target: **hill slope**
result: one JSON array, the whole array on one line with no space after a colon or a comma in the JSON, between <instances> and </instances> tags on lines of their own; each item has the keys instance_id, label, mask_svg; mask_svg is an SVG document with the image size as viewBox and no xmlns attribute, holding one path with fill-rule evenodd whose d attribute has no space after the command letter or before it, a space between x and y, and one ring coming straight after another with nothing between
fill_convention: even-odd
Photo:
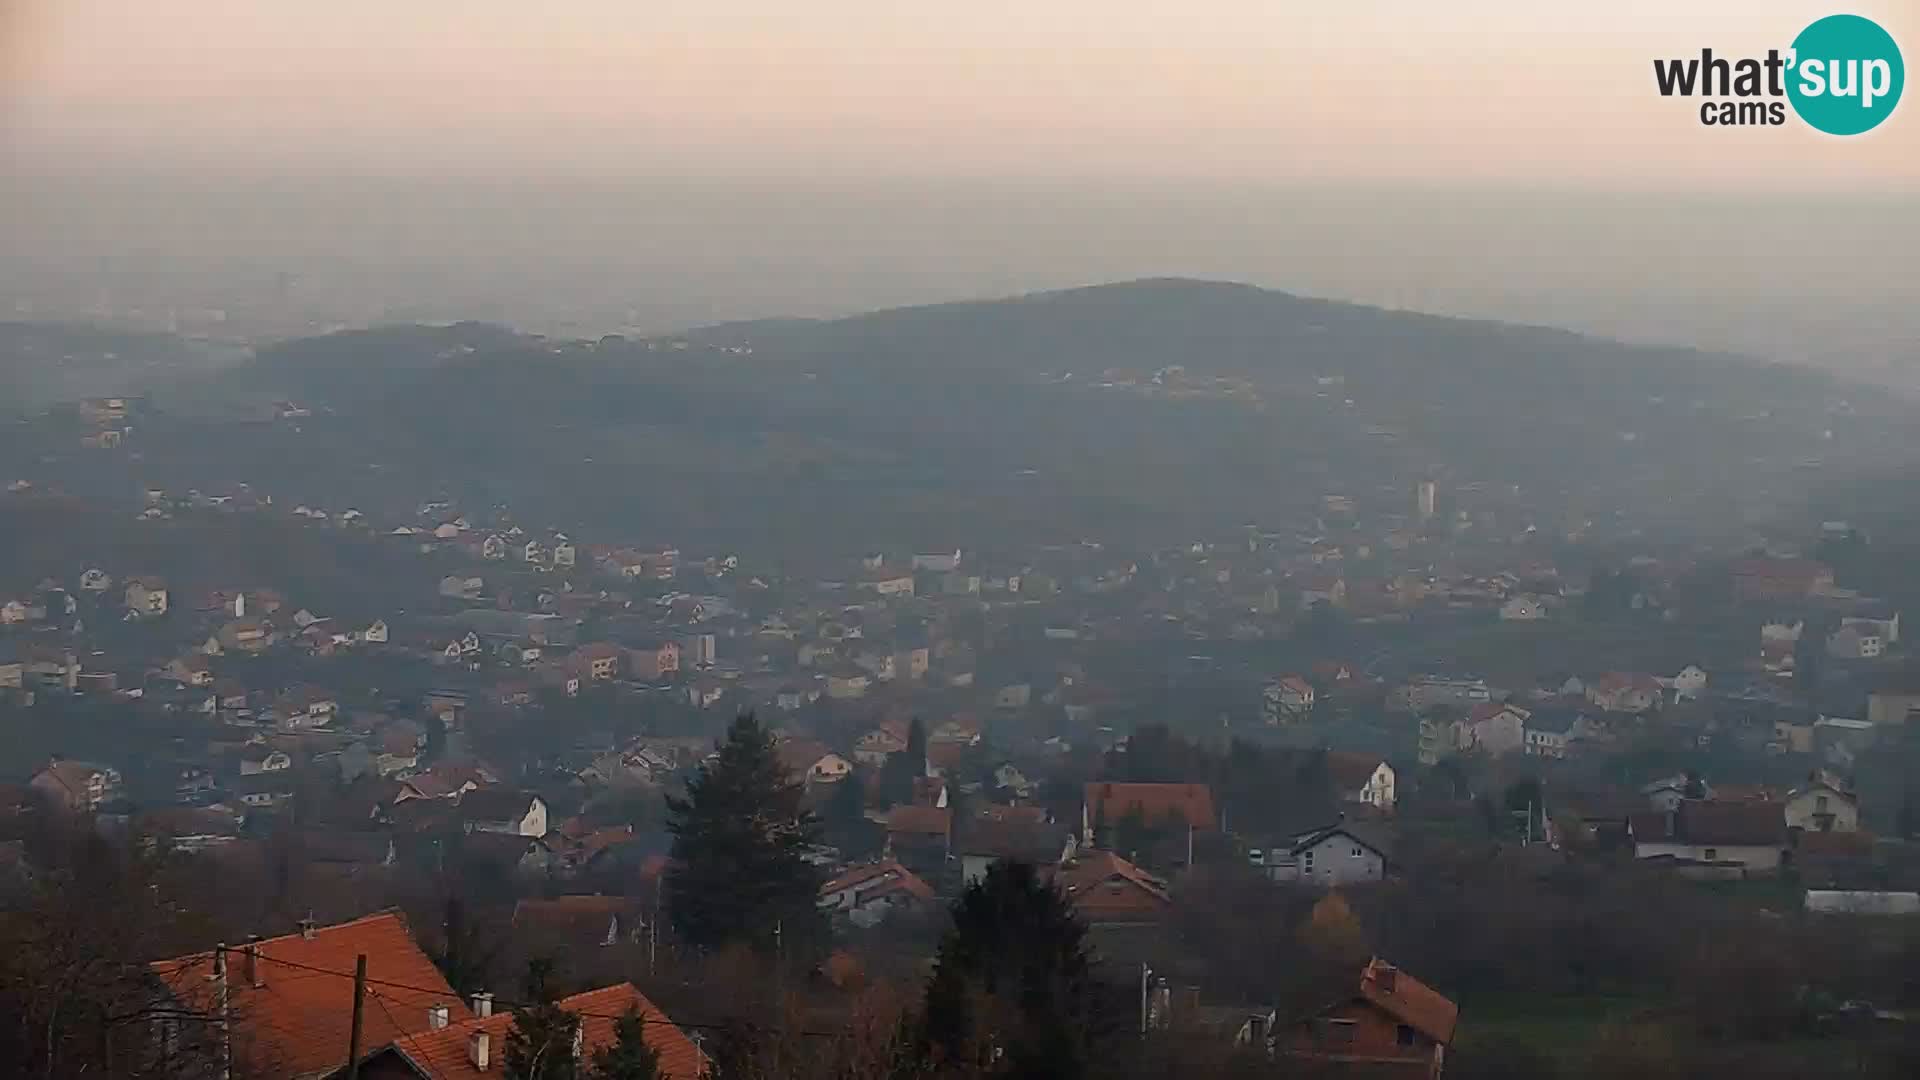
<instances>
[{"instance_id":1,"label":"hill slope","mask_svg":"<svg viewBox=\"0 0 1920 1080\"><path fill-rule=\"evenodd\" d=\"M893 310L833 321L773 320L708 328L657 341L552 342L476 325L395 328L317 338L265 349L245 380L330 410L307 430L346 460L368 459L421 485L467 487L556 521L754 539L776 529L843 543L990 543L1001 535L1184 537L1249 521L1296 519L1328 491L1403 501L1413 478L1437 470L1455 481L1521 486L1531 507L1714 521L1793 495L1796 465L1882 459L1913 446L1914 410L1811 372L1678 349L1633 348L1557 331L1382 310L1220 283L1153 280L986 301Z\"/></svg>"}]
</instances>

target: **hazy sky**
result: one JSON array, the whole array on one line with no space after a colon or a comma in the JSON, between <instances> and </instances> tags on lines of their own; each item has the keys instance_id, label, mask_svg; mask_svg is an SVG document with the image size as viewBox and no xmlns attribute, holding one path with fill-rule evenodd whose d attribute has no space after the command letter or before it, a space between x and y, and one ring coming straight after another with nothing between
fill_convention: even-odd
<instances>
[{"instance_id":1,"label":"hazy sky","mask_svg":"<svg viewBox=\"0 0 1920 1080\"><path fill-rule=\"evenodd\" d=\"M1882 20L1920 68L1920 0L1248 0L264 0L0 0L0 311L75 318L270 305L285 272L303 325L405 318L491 318L555 332L668 329L727 318L820 314L1152 275L1217 276L1320 295L1861 366L1920 369L1920 88L1873 134L1837 140L1802 127L1703 128L1694 102L1657 96L1655 57L1765 54L1818 17L1850 9Z\"/></svg>"},{"instance_id":2,"label":"hazy sky","mask_svg":"<svg viewBox=\"0 0 1920 1080\"><path fill-rule=\"evenodd\" d=\"M1713 130L1699 126L1691 105L1653 93L1652 57L1781 48L1811 19L1847 8L1882 20L1920 67L1920 0L1466 0L973 0L963 5L841 0L0 0L0 147L33 166L132 158L149 167L300 168L408 173L420 169L697 175L1177 178L1477 182L1699 190L1734 182L1751 190L1920 185L1920 101L1907 101L1889 124L1867 138L1828 140L1801 127Z\"/></svg>"}]
</instances>

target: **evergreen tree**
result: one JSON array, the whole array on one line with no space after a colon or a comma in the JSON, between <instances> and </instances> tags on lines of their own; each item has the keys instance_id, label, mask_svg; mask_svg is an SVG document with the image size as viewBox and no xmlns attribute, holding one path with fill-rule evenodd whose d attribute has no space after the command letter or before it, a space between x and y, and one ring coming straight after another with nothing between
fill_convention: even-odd
<instances>
[{"instance_id":1,"label":"evergreen tree","mask_svg":"<svg viewBox=\"0 0 1920 1080\"><path fill-rule=\"evenodd\" d=\"M888 757L883 767L881 777L881 793L887 802L894 805L912 802L914 780L926 776L927 754L927 736L923 722L916 716L909 724L906 749Z\"/></svg>"},{"instance_id":2,"label":"evergreen tree","mask_svg":"<svg viewBox=\"0 0 1920 1080\"><path fill-rule=\"evenodd\" d=\"M778 760L773 739L749 713L735 719L713 762L703 765L688 785L687 799L668 799L673 865L667 880L671 921L683 940L708 949L737 941L802 953L824 939L826 927L816 905L820 876L802 857L818 832L813 816L802 807L803 789Z\"/></svg>"},{"instance_id":3,"label":"evergreen tree","mask_svg":"<svg viewBox=\"0 0 1920 1080\"><path fill-rule=\"evenodd\" d=\"M594 1052L592 1080L656 1080L659 1074L658 1052L644 1041L645 1019L633 1008L615 1022L615 1042Z\"/></svg>"},{"instance_id":4,"label":"evergreen tree","mask_svg":"<svg viewBox=\"0 0 1920 1080\"><path fill-rule=\"evenodd\" d=\"M934 1067L984 1065L993 1076L1064 1080L1094 1075L1099 1067L1094 1048L1108 1044L1110 1012L1102 1006L1102 991L1091 974L1085 931L1065 897L1027 864L1000 861L962 895L953 908L954 926L939 950L935 973L928 986L918 1045L924 1064Z\"/></svg>"},{"instance_id":5,"label":"evergreen tree","mask_svg":"<svg viewBox=\"0 0 1920 1080\"><path fill-rule=\"evenodd\" d=\"M517 1011L506 1037L502 1061L504 1074L510 1080L577 1080L579 1073L574 1051L581 1021L577 1015L560 1008L550 987L551 961L537 959L530 961L524 987L527 1004Z\"/></svg>"}]
</instances>

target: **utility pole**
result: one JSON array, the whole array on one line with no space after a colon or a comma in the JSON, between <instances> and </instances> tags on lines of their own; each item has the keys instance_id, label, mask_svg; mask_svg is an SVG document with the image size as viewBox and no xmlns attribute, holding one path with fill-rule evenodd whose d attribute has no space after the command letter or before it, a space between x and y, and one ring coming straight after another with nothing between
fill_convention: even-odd
<instances>
[{"instance_id":1,"label":"utility pole","mask_svg":"<svg viewBox=\"0 0 1920 1080\"><path fill-rule=\"evenodd\" d=\"M366 988L366 954L359 954L356 959L353 992L350 1034L349 1059L347 1066L347 1080L359 1080L365 992Z\"/></svg>"},{"instance_id":2,"label":"utility pole","mask_svg":"<svg viewBox=\"0 0 1920 1080\"><path fill-rule=\"evenodd\" d=\"M218 1023L220 1032L218 1053L220 1065L219 1070L220 1080L231 1080L232 1073L231 1052L231 1034L229 1016L230 993L225 943L217 944L214 956L213 975L216 985Z\"/></svg>"}]
</instances>

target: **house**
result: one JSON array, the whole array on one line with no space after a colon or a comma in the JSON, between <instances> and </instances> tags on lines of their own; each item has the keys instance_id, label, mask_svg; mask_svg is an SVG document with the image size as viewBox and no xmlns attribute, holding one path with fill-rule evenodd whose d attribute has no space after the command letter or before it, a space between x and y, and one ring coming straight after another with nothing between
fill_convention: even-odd
<instances>
[{"instance_id":1,"label":"house","mask_svg":"<svg viewBox=\"0 0 1920 1080\"><path fill-rule=\"evenodd\" d=\"M1070 829L1062 825L1048 822L1042 816L1035 820L999 820L977 818L967 823L957 847L960 854L963 883L970 885L980 880L992 864L1002 861L1026 862L1041 867L1057 866L1072 858L1078 846Z\"/></svg>"},{"instance_id":2,"label":"house","mask_svg":"<svg viewBox=\"0 0 1920 1080\"><path fill-rule=\"evenodd\" d=\"M1166 917L1172 908L1172 899L1165 882L1123 858L1108 851L1091 851L1063 862L1052 874L1052 881L1073 906L1077 916L1088 926L1153 924Z\"/></svg>"},{"instance_id":3,"label":"house","mask_svg":"<svg viewBox=\"0 0 1920 1080\"><path fill-rule=\"evenodd\" d=\"M578 648L569 658L569 667L585 681L609 681L619 676L625 651L615 644L599 642Z\"/></svg>"},{"instance_id":4,"label":"house","mask_svg":"<svg viewBox=\"0 0 1920 1080\"><path fill-rule=\"evenodd\" d=\"M1305 717L1313 711L1315 699L1315 690L1309 682L1297 675L1289 675L1267 685L1263 690L1263 715L1269 725L1287 724Z\"/></svg>"},{"instance_id":5,"label":"house","mask_svg":"<svg viewBox=\"0 0 1920 1080\"><path fill-rule=\"evenodd\" d=\"M367 1040L374 1049L361 1058L357 1074L360 1080L481 1080L505 1076L505 1046L514 1021L511 1013L495 1010L491 993L474 995L471 1013L458 1020L449 1015L431 1029L406 1033L383 1044ZM642 1019L642 1038L656 1054L658 1080L700 1080L708 1074L709 1061L696 1044L629 982L560 998L557 1006L582 1018L574 1046L567 1049L579 1060L590 1060L595 1053L616 1043L616 1021L631 1011ZM348 1072L335 1061L335 1071L325 1074L329 1080L341 1080Z\"/></svg>"},{"instance_id":6,"label":"house","mask_svg":"<svg viewBox=\"0 0 1920 1080\"><path fill-rule=\"evenodd\" d=\"M945 574L957 570L962 560L962 550L956 549L950 553L915 554L911 560L911 569L918 571L926 571Z\"/></svg>"},{"instance_id":7,"label":"house","mask_svg":"<svg viewBox=\"0 0 1920 1080\"><path fill-rule=\"evenodd\" d=\"M1663 688L1652 676L1642 673L1607 672L1587 686L1587 700L1604 711L1622 713L1643 713L1657 707L1663 700Z\"/></svg>"},{"instance_id":8,"label":"house","mask_svg":"<svg viewBox=\"0 0 1920 1080\"><path fill-rule=\"evenodd\" d=\"M874 863L850 868L823 884L819 891L819 907L830 914L844 916L857 927L875 926L895 910L930 905L935 899L934 890L923 880L896 860L886 859Z\"/></svg>"},{"instance_id":9,"label":"house","mask_svg":"<svg viewBox=\"0 0 1920 1080\"><path fill-rule=\"evenodd\" d=\"M324 726L330 723L338 713L338 703L332 693L316 686L305 685L291 689L274 702L276 710L281 716L283 725L290 728L307 728Z\"/></svg>"},{"instance_id":10,"label":"house","mask_svg":"<svg viewBox=\"0 0 1920 1080\"><path fill-rule=\"evenodd\" d=\"M76 813L95 811L119 795L122 777L117 770L109 766L77 761L62 761L56 760L36 774L29 782L30 789L57 808Z\"/></svg>"},{"instance_id":11,"label":"house","mask_svg":"<svg viewBox=\"0 0 1920 1080\"><path fill-rule=\"evenodd\" d=\"M884 724L864 734L856 741L853 752L854 759L862 764L877 768L883 766L890 755L906 750L907 744L905 724Z\"/></svg>"},{"instance_id":12,"label":"house","mask_svg":"<svg viewBox=\"0 0 1920 1080\"><path fill-rule=\"evenodd\" d=\"M357 1016L363 1045L376 1047L469 1018L471 1014L425 952L415 942L401 914L389 911L322 928L309 921L296 933L154 962L150 970L181 1010L202 1015L213 1015L224 998L232 1025L232 1053L247 1074L294 1078L324 1078L340 1068L356 1017L354 979L357 958L365 957L368 983L378 985L379 1007L363 1009ZM162 1019L163 1044L173 1037Z\"/></svg>"},{"instance_id":13,"label":"house","mask_svg":"<svg viewBox=\"0 0 1920 1080\"><path fill-rule=\"evenodd\" d=\"M1423 1075L1432 1080L1440 1078L1458 1021L1458 1007L1453 1001L1376 957L1363 969L1356 992L1326 1007L1275 1040L1277 1054L1294 1062L1333 1067L1337 1073L1354 1070L1353 1075Z\"/></svg>"},{"instance_id":14,"label":"house","mask_svg":"<svg viewBox=\"0 0 1920 1080\"><path fill-rule=\"evenodd\" d=\"M1878 658L1885 653L1886 640L1877 631L1855 624L1842 626L1827 638L1826 647L1828 655L1837 659L1857 660Z\"/></svg>"},{"instance_id":15,"label":"house","mask_svg":"<svg viewBox=\"0 0 1920 1080\"><path fill-rule=\"evenodd\" d=\"M1466 718L1454 722L1452 729L1455 748L1463 752L1476 751L1495 757L1522 750L1526 747L1525 728L1532 715L1529 710L1512 705L1486 702L1472 707Z\"/></svg>"},{"instance_id":16,"label":"house","mask_svg":"<svg viewBox=\"0 0 1920 1080\"><path fill-rule=\"evenodd\" d=\"M367 644L387 644L390 637L390 630L388 624L383 620L377 619L357 634L358 640Z\"/></svg>"},{"instance_id":17,"label":"house","mask_svg":"<svg viewBox=\"0 0 1920 1080\"><path fill-rule=\"evenodd\" d=\"M538 795L505 787L486 787L467 791L457 797L459 814L469 832L509 834L527 837L543 837L548 831L548 806Z\"/></svg>"},{"instance_id":18,"label":"house","mask_svg":"<svg viewBox=\"0 0 1920 1080\"><path fill-rule=\"evenodd\" d=\"M515 904L511 926L516 935L523 934L541 947L565 949L580 952L638 941L645 927L640 901L626 897L590 894L561 896L548 899L521 899Z\"/></svg>"},{"instance_id":19,"label":"house","mask_svg":"<svg viewBox=\"0 0 1920 1080\"><path fill-rule=\"evenodd\" d=\"M293 758L284 750L261 745L245 747L239 755L237 761L239 776L249 776L292 769Z\"/></svg>"},{"instance_id":20,"label":"house","mask_svg":"<svg viewBox=\"0 0 1920 1080\"><path fill-rule=\"evenodd\" d=\"M1819 592L1830 591L1834 584L1834 573L1830 567L1810 559L1789 558L1785 559L1755 558L1738 561L1730 568L1734 593L1738 599L1749 601L1773 601L1804 598Z\"/></svg>"},{"instance_id":21,"label":"house","mask_svg":"<svg viewBox=\"0 0 1920 1080\"><path fill-rule=\"evenodd\" d=\"M167 675L184 685L196 687L209 687L213 685L214 679L211 663L207 656L201 653L193 653L171 660L164 670Z\"/></svg>"},{"instance_id":22,"label":"house","mask_svg":"<svg viewBox=\"0 0 1920 1080\"><path fill-rule=\"evenodd\" d=\"M104 592L112 586L113 578L102 569L90 568L82 573L79 580L79 586L83 591L94 592Z\"/></svg>"},{"instance_id":23,"label":"house","mask_svg":"<svg viewBox=\"0 0 1920 1080\"><path fill-rule=\"evenodd\" d=\"M861 590L872 592L883 597L909 598L915 595L915 583L912 574L881 568L875 568L862 575L858 586Z\"/></svg>"},{"instance_id":24,"label":"house","mask_svg":"<svg viewBox=\"0 0 1920 1080\"><path fill-rule=\"evenodd\" d=\"M1498 610L1498 618L1503 621L1535 621L1545 618L1546 612L1539 598L1535 596L1523 594L1509 598Z\"/></svg>"},{"instance_id":25,"label":"house","mask_svg":"<svg viewBox=\"0 0 1920 1080\"><path fill-rule=\"evenodd\" d=\"M1406 688L1408 707L1418 713L1442 706L1466 709L1490 701L1490 691L1483 679L1440 675L1423 675L1410 680Z\"/></svg>"},{"instance_id":26,"label":"house","mask_svg":"<svg viewBox=\"0 0 1920 1080\"><path fill-rule=\"evenodd\" d=\"M670 640L645 642L628 650L629 675L637 679L656 681L679 671L681 664L681 649L677 642Z\"/></svg>"},{"instance_id":27,"label":"house","mask_svg":"<svg viewBox=\"0 0 1920 1080\"><path fill-rule=\"evenodd\" d=\"M153 617L164 615L168 609L168 590L164 581L156 577L136 577L128 579L124 591L125 605L131 613L138 617Z\"/></svg>"},{"instance_id":28,"label":"house","mask_svg":"<svg viewBox=\"0 0 1920 1080\"><path fill-rule=\"evenodd\" d=\"M1526 755L1554 759L1567 758L1580 716L1577 712L1561 709L1543 709L1532 712L1524 722L1524 751Z\"/></svg>"},{"instance_id":29,"label":"house","mask_svg":"<svg viewBox=\"0 0 1920 1080\"><path fill-rule=\"evenodd\" d=\"M564 568L573 568L577 562L577 550L574 544L564 537L556 537L550 549L551 561L554 566Z\"/></svg>"},{"instance_id":30,"label":"house","mask_svg":"<svg viewBox=\"0 0 1920 1080\"><path fill-rule=\"evenodd\" d=\"M1384 833L1370 825L1342 822L1294 836L1283 845L1249 850L1249 862L1275 882L1304 884L1325 888L1382 880L1390 862L1389 845Z\"/></svg>"},{"instance_id":31,"label":"house","mask_svg":"<svg viewBox=\"0 0 1920 1080\"><path fill-rule=\"evenodd\" d=\"M886 849L888 854L922 873L936 872L943 867L952 847L952 812L950 808L911 804L901 804L888 811L886 822Z\"/></svg>"},{"instance_id":32,"label":"house","mask_svg":"<svg viewBox=\"0 0 1920 1080\"><path fill-rule=\"evenodd\" d=\"M1888 606L1879 604L1869 604L1852 614L1841 616L1840 627L1855 627L1879 637L1889 646L1898 643L1900 639L1900 613Z\"/></svg>"},{"instance_id":33,"label":"house","mask_svg":"<svg viewBox=\"0 0 1920 1080\"><path fill-rule=\"evenodd\" d=\"M871 678L867 672L855 667L844 667L829 673L827 677L827 697L837 700L857 699L864 696L871 685Z\"/></svg>"},{"instance_id":34,"label":"house","mask_svg":"<svg viewBox=\"0 0 1920 1080\"><path fill-rule=\"evenodd\" d=\"M1736 874L1773 871L1779 867L1788 837L1780 804L1766 801L1727 802L1685 798L1673 810L1631 814L1628 820L1628 833L1638 860L1663 859L1684 867L1708 869L1721 868Z\"/></svg>"},{"instance_id":35,"label":"house","mask_svg":"<svg viewBox=\"0 0 1920 1080\"><path fill-rule=\"evenodd\" d=\"M242 653L257 653L268 649L277 642L279 635L273 624L263 617L248 617L228 621L219 627L214 636L215 642L222 652L230 650Z\"/></svg>"},{"instance_id":36,"label":"house","mask_svg":"<svg viewBox=\"0 0 1920 1080\"><path fill-rule=\"evenodd\" d=\"M1094 843L1096 827L1112 826L1131 814L1139 814L1148 824L1157 826L1170 821L1181 821L1194 830L1213 831L1217 823L1210 789L1205 784L1098 782L1088 782L1084 787L1081 843L1089 845Z\"/></svg>"},{"instance_id":37,"label":"house","mask_svg":"<svg viewBox=\"0 0 1920 1080\"><path fill-rule=\"evenodd\" d=\"M1859 812L1857 798L1850 788L1831 772L1821 769L1810 774L1806 784L1788 794L1784 804L1784 816L1787 829L1805 832L1853 832L1859 828Z\"/></svg>"},{"instance_id":38,"label":"house","mask_svg":"<svg viewBox=\"0 0 1920 1080\"><path fill-rule=\"evenodd\" d=\"M1706 689L1709 681L1707 673L1697 665L1689 664L1670 678L1658 680L1663 687L1671 691L1676 702L1682 702L1697 699Z\"/></svg>"},{"instance_id":39,"label":"house","mask_svg":"<svg viewBox=\"0 0 1920 1080\"><path fill-rule=\"evenodd\" d=\"M1327 770L1337 796L1343 802L1369 806L1384 812L1393 812L1396 800L1396 775L1391 765L1378 755L1336 751L1326 753Z\"/></svg>"},{"instance_id":40,"label":"house","mask_svg":"<svg viewBox=\"0 0 1920 1080\"><path fill-rule=\"evenodd\" d=\"M779 743L776 752L783 765L806 786L837 783L848 778L853 770L852 762L832 751L823 743L814 740L790 739Z\"/></svg>"},{"instance_id":41,"label":"house","mask_svg":"<svg viewBox=\"0 0 1920 1080\"><path fill-rule=\"evenodd\" d=\"M484 589L484 581L480 576L448 575L441 579L438 587L439 595L449 598L470 601L481 599Z\"/></svg>"}]
</instances>

